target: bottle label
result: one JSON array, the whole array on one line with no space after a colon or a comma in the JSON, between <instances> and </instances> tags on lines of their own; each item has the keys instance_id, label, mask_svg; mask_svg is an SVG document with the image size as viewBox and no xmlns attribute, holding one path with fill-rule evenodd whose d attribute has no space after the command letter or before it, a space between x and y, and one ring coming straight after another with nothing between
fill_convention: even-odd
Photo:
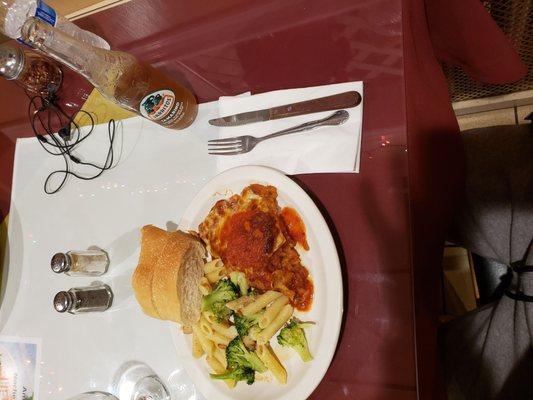
<instances>
[{"instance_id":1,"label":"bottle label","mask_svg":"<svg viewBox=\"0 0 533 400\"><path fill-rule=\"evenodd\" d=\"M140 107L140 111L141 115L150 120L158 122L164 125L169 125L175 122L183 116L183 103L176 100L174 92L167 89L163 89L150 93L141 100Z\"/></svg>"},{"instance_id":2,"label":"bottle label","mask_svg":"<svg viewBox=\"0 0 533 400\"><path fill-rule=\"evenodd\" d=\"M35 14L36 17L53 26L55 26L57 18L57 16L55 10L51 7L46 4L43 0L38 0L37 2L37 6Z\"/></svg>"}]
</instances>

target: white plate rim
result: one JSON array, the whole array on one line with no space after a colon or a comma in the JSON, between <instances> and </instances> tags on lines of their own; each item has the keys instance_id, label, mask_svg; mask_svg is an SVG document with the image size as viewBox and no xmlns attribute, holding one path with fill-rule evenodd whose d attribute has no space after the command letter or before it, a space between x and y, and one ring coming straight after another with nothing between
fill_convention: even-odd
<instances>
[{"instance_id":1,"label":"white plate rim","mask_svg":"<svg viewBox=\"0 0 533 400\"><path fill-rule=\"evenodd\" d=\"M191 229L190 225L196 216L197 211L206 200L210 200L215 192L213 189L221 184L230 185L232 180L248 180L250 184L256 182L268 183L276 187L283 187L297 196L299 209L305 208L307 215L312 214L313 224L313 230L320 233L321 251L325 252L328 258L328 271L332 274L328 278L328 305L327 312L334 320L324 337L327 343L321 342L321 345L328 345L327 352L319 364L316 359L312 362L316 363L303 377L290 392L281 396L276 400L303 400L308 398L320 383L325 375L331 363L337 347L342 323L343 309L343 283L340 263L336 246L327 222L311 197L294 181L278 170L269 167L259 166L239 166L225 171L217 175L205 184L195 196L181 217L178 228L185 231ZM186 341L186 336L177 329L175 323L169 323L176 349L180 354L180 347L185 345L186 351L181 357L186 371L198 390L208 399L225 400L235 400L219 389L218 382L211 381L198 367L198 363L206 361L202 359L195 359L190 352L190 346Z\"/></svg>"}]
</instances>

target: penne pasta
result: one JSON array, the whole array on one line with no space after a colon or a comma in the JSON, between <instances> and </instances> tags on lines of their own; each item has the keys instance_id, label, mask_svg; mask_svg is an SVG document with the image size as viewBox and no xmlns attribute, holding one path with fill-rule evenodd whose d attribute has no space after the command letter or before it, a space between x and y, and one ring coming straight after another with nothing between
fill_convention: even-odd
<instances>
[{"instance_id":1,"label":"penne pasta","mask_svg":"<svg viewBox=\"0 0 533 400\"><path fill-rule=\"evenodd\" d=\"M256 354L265 365L271 372L280 384L287 384L287 372L281 363L278 358L269 344L262 344L257 346L256 350Z\"/></svg>"},{"instance_id":2,"label":"penne pasta","mask_svg":"<svg viewBox=\"0 0 533 400\"><path fill-rule=\"evenodd\" d=\"M273 301L271 305L267 307L266 311L263 314L258 323L259 327L262 329L266 328L279 313L281 310L289 301L288 296L282 295Z\"/></svg>"},{"instance_id":3,"label":"penne pasta","mask_svg":"<svg viewBox=\"0 0 533 400\"><path fill-rule=\"evenodd\" d=\"M251 296L243 296L235 300L229 301L231 302L226 303L226 306L230 309L234 311L240 311L245 307L255 301L255 297Z\"/></svg>"},{"instance_id":4,"label":"penne pasta","mask_svg":"<svg viewBox=\"0 0 533 400\"><path fill-rule=\"evenodd\" d=\"M200 279L199 289L202 295L202 296L206 296L211 293L212 289L211 285L208 279L205 276Z\"/></svg>"},{"instance_id":5,"label":"penne pasta","mask_svg":"<svg viewBox=\"0 0 533 400\"><path fill-rule=\"evenodd\" d=\"M216 344L222 344L226 346L231 340L237 336L237 332L234 326L224 325L215 321L210 322L202 315L199 322L197 324L200 330L205 336Z\"/></svg>"},{"instance_id":6,"label":"penne pasta","mask_svg":"<svg viewBox=\"0 0 533 400\"><path fill-rule=\"evenodd\" d=\"M215 322L211 323L211 327L212 327L214 331L230 339L230 340L236 337L238 334L235 327L234 326L226 325L219 323L215 321Z\"/></svg>"},{"instance_id":7,"label":"penne pasta","mask_svg":"<svg viewBox=\"0 0 533 400\"><path fill-rule=\"evenodd\" d=\"M213 313L214 312L209 311L206 311L202 312L201 316L207 320L210 324L216 322L216 318Z\"/></svg>"},{"instance_id":8,"label":"penne pasta","mask_svg":"<svg viewBox=\"0 0 533 400\"><path fill-rule=\"evenodd\" d=\"M192 327L193 333L197 338L197 339L205 354L210 355L212 355L215 350L215 344L206 337L205 335L201 330L197 324Z\"/></svg>"},{"instance_id":9,"label":"penne pasta","mask_svg":"<svg viewBox=\"0 0 533 400\"><path fill-rule=\"evenodd\" d=\"M293 307L287 303L269 325L258 334L257 341L259 344L263 344L267 343L284 324L289 320L293 313Z\"/></svg>"},{"instance_id":10,"label":"penne pasta","mask_svg":"<svg viewBox=\"0 0 533 400\"><path fill-rule=\"evenodd\" d=\"M255 326L253 326L249 331L248 335L252 340L257 341L258 339L259 334L261 331L261 329L259 327Z\"/></svg>"},{"instance_id":11,"label":"penne pasta","mask_svg":"<svg viewBox=\"0 0 533 400\"><path fill-rule=\"evenodd\" d=\"M214 331L211 324L202 316L201 316L199 321L198 324L198 325L200 329L205 335L212 334Z\"/></svg>"},{"instance_id":12,"label":"penne pasta","mask_svg":"<svg viewBox=\"0 0 533 400\"><path fill-rule=\"evenodd\" d=\"M204 274L207 274L216 270L219 270L223 268L224 267L222 261L219 259L215 259L206 263L205 263L203 268L204 270Z\"/></svg>"},{"instance_id":13,"label":"penne pasta","mask_svg":"<svg viewBox=\"0 0 533 400\"><path fill-rule=\"evenodd\" d=\"M224 369L224 371L227 367L227 362L225 350L217 348L214 353L213 355L216 359L222 366Z\"/></svg>"},{"instance_id":14,"label":"penne pasta","mask_svg":"<svg viewBox=\"0 0 533 400\"><path fill-rule=\"evenodd\" d=\"M218 374L226 372L225 371L225 369L219 361L213 356L208 356L207 355L206 360L208 364L214 372Z\"/></svg>"},{"instance_id":15,"label":"penne pasta","mask_svg":"<svg viewBox=\"0 0 533 400\"><path fill-rule=\"evenodd\" d=\"M224 336L217 332L213 332L209 334L205 334L206 338L207 338L212 341L215 345L219 345L220 344L224 346L227 346L231 340L230 338Z\"/></svg>"},{"instance_id":16,"label":"penne pasta","mask_svg":"<svg viewBox=\"0 0 533 400\"><path fill-rule=\"evenodd\" d=\"M242 309L242 314L246 316L252 315L258 312L282 295L281 293L274 291L268 291L256 298L254 302L248 305Z\"/></svg>"},{"instance_id":17,"label":"penne pasta","mask_svg":"<svg viewBox=\"0 0 533 400\"><path fill-rule=\"evenodd\" d=\"M192 353L194 358L199 358L204 354L204 350L203 349L198 338L197 334L193 331L192 338Z\"/></svg>"}]
</instances>

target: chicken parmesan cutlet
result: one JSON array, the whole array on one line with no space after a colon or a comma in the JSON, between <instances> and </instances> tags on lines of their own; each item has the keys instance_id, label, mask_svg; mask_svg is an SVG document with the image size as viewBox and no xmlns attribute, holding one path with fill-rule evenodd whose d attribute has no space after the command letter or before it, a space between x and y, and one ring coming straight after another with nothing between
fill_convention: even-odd
<instances>
[{"instance_id":1,"label":"chicken parmesan cutlet","mask_svg":"<svg viewBox=\"0 0 533 400\"><path fill-rule=\"evenodd\" d=\"M299 243L303 249L308 250L304 224L297 212L291 207L280 208L277 202L277 189L272 186L253 184L243 189L240 195L236 194L227 199L221 200L214 205L205 219L199 226L199 234L214 258L220 258L228 271L240 271L244 273L252 286L262 292L269 290L276 290L286 295L294 307L302 311L309 309L313 295L313 285L307 269L302 265L300 257L295 247Z\"/></svg>"}]
</instances>

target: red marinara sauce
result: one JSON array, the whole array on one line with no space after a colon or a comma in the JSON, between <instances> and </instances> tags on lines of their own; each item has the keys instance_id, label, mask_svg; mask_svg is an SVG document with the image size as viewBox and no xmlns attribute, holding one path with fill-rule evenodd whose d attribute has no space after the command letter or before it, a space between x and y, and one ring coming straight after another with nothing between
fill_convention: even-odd
<instances>
[{"instance_id":1,"label":"red marinara sauce","mask_svg":"<svg viewBox=\"0 0 533 400\"><path fill-rule=\"evenodd\" d=\"M222 257L227 264L235 267L248 269L251 268L257 269L265 267L269 257L273 253L276 238L279 233L275 216L258 210L249 210L232 214L223 225L220 236L220 240L224 249Z\"/></svg>"},{"instance_id":2,"label":"red marinara sauce","mask_svg":"<svg viewBox=\"0 0 533 400\"><path fill-rule=\"evenodd\" d=\"M285 213L290 219L290 227L283 217L253 208L249 210L238 212L230 216L221 229L220 236L223 251L221 257L227 267L231 270L236 270L244 272L251 285L261 291L278 290L287 296L294 307L301 311L308 310L311 304L314 289L307 270L302 264L298 253L294 248L295 243L301 243L304 248L308 249L305 237L305 227L295 210L289 209ZM290 239L276 249L276 242L280 235L280 225L285 225L283 231L287 231Z\"/></svg>"},{"instance_id":3,"label":"red marinara sauce","mask_svg":"<svg viewBox=\"0 0 533 400\"><path fill-rule=\"evenodd\" d=\"M290 207L284 207L281 211L280 215L287 229L289 235L294 242L298 243L302 246L304 250L308 251L309 247L307 242L305 225L296 210Z\"/></svg>"}]
</instances>

